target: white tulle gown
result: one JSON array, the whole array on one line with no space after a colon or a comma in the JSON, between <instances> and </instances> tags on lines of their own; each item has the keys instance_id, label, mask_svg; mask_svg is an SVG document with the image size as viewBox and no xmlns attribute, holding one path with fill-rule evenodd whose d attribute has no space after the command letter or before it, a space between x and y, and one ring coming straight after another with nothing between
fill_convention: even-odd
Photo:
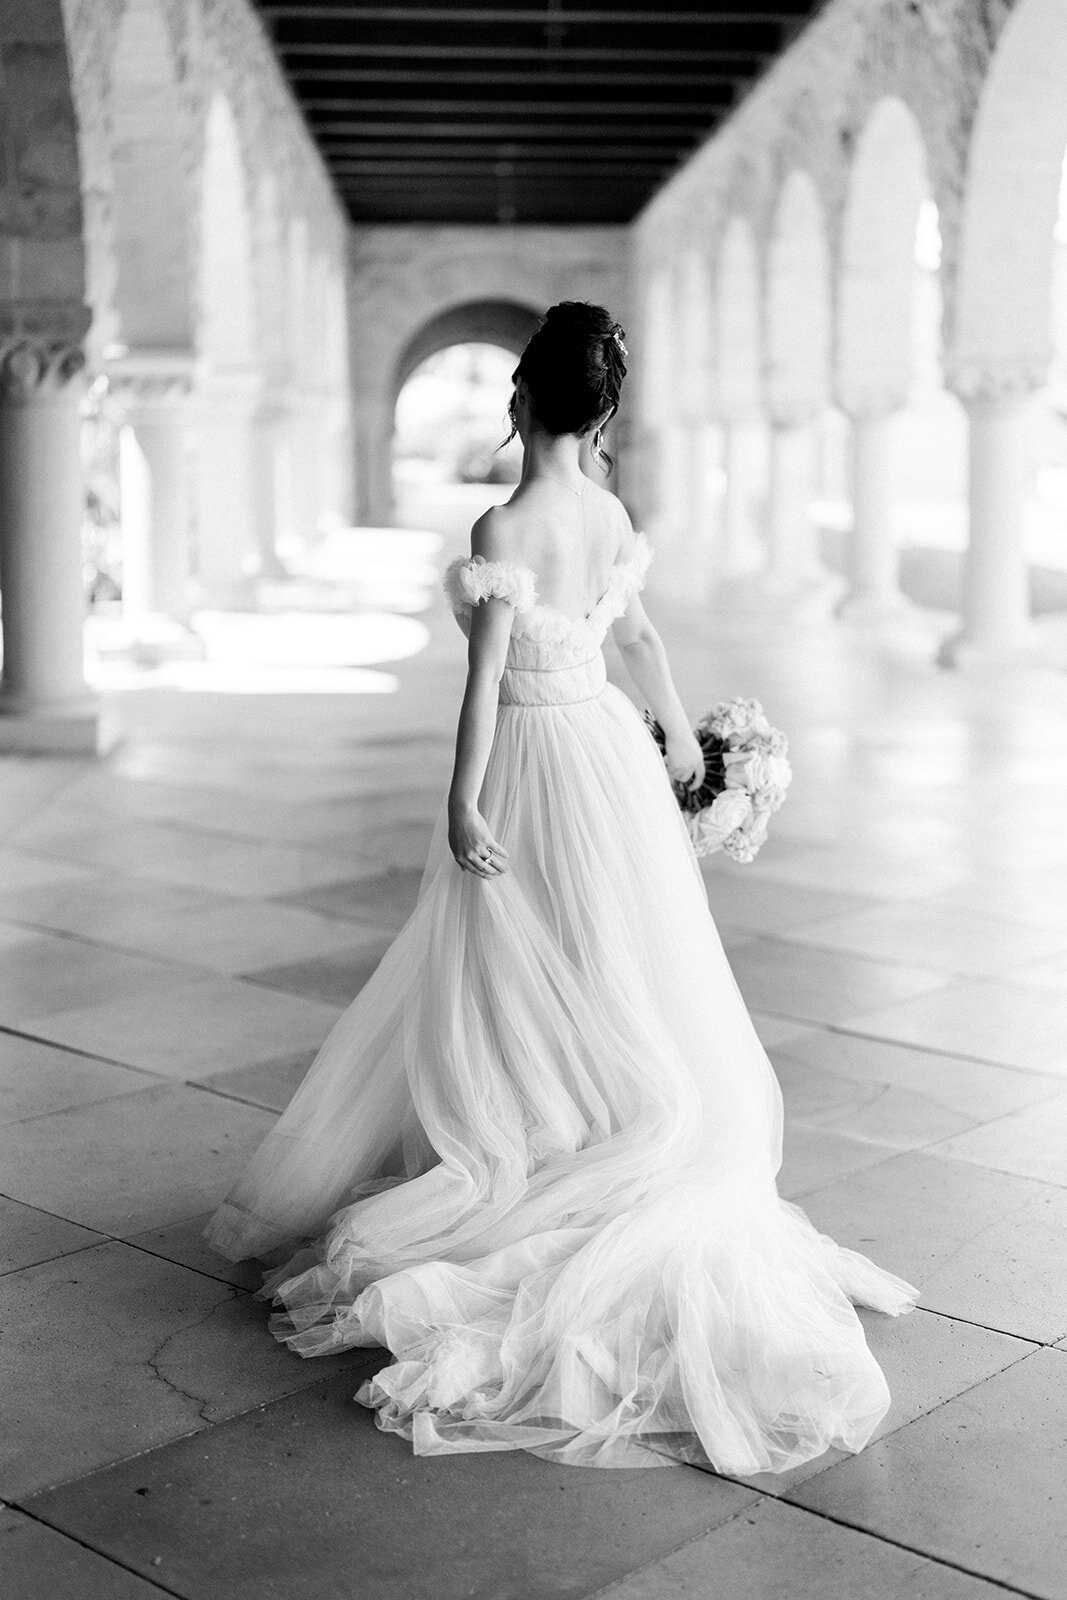
<instances>
[{"instance_id":1,"label":"white tulle gown","mask_svg":"<svg viewBox=\"0 0 1067 1600\"><path fill-rule=\"evenodd\" d=\"M914 1288L817 1232L802 1211L776 1194L782 1124L780 1089L736 985L709 912L704 885L660 756L631 700L605 679L604 633L643 583L652 551L640 534L631 559L615 564L606 593L581 621L541 604L529 568L471 558L451 563L444 584L464 632L474 603L497 594L516 608L480 809L509 853L509 871L490 881L462 872L449 853L442 804L415 909L365 987L335 1025L291 1103L208 1225L208 1239L227 1258L290 1254L258 1291L285 1308L270 1319L276 1336L305 1357L379 1344L394 1357L356 1396L420 1453L523 1448L563 1463L615 1467L709 1464L730 1475L785 1470L833 1447L860 1450L886 1411L890 1396L851 1302L898 1314L915 1303Z\"/></svg>"}]
</instances>

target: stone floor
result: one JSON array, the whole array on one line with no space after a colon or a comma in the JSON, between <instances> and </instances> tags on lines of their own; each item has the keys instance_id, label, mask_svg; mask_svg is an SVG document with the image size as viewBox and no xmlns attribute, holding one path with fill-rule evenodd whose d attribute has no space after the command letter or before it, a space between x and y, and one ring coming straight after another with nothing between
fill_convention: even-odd
<instances>
[{"instance_id":1,"label":"stone floor","mask_svg":"<svg viewBox=\"0 0 1067 1600\"><path fill-rule=\"evenodd\" d=\"M689 1468L649 1473L561 1469L521 1454L417 1460L350 1398L377 1352L303 1364L270 1339L249 1269L230 1268L201 1249L198 1229L408 912L447 773L464 664L463 642L438 600L420 616L426 585L457 543L394 542L399 619L331 619L333 642L305 672L306 616L254 619L262 673L196 670L111 678L129 732L102 763L6 759L0 767L0 1288L3 1334L0 1591L11 1600L199 1599L521 1600L601 1596L608 1600L975 1600L1007 1593L1065 1600L1067 1582L1067 679L1047 672L965 678L932 669L920 634L883 645L824 626L787 631L708 614L649 589L692 713L729 693L757 694L792 736L795 788L759 861L744 869L716 859L706 872L710 901L783 1083L789 1116L783 1187L824 1228L922 1286L921 1308L904 1320L864 1319L895 1399L878 1437L859 1457L829 1456L786 1478L735 1482Z\"/></svg>"}]
</instances>

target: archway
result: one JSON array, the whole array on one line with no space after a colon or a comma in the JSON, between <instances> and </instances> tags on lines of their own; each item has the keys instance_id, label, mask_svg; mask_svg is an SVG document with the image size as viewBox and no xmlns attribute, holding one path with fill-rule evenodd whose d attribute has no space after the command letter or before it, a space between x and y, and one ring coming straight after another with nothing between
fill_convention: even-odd
<instances>
[{"instance_id":1,"label":"archway","mask_svg":"<svg viewBox=\"0 0 1067 1600\"><path fill-rule=\"evenodd\" d=\"M851 530L845 563L850 581L843 613L866 624L897 617L905 607L899 584L901 520L906 513L912 537L922 541L954 522L962 484L961 419L958 406L944 391L941 375L940 237L937 207L931 195L923 137L915 115L901 99L888 95L874 106L860 134L850 172L842 230L836 384L838 399L851 422L850 459Z\"/></svg>"},{"instance_id":2,"label":"archway","mask_svg":"<svg viewBox=\"0 0 1067 1600\"><path fill-rule=\"evenodd\" d=\"M767 576L768 589L791 604L814 602L821 608L827 596L826 573L821 563L812 511L819 475L819 453L830 394L831 332L832 327L829 253L822 203L809 173L795 168L784 181L775 212L767 254L765 368L766 395L772 424L768 529L770 561Z\"/></svg>"},{"instance_id":3,"label":"archway","mask_svg":"<svg viewBox=\"0 0 1067 1600\"><path fill-rule=\"evenodd\" d=\"M718 575L724 581L750 574L762 564L764 554L759 535L766 489L767 439L762 407L762 332L759 255L753 228L746 218L734 214L729 220L722 235L716 279L714 341L716 352L718 406L724 429L724 476Z\"/></svg>"},{"instance_id":4,"label":"archway","mask_svg":"<svg viewBox=\"0 0 1067 1600\"><path fill-rule=\"evenodd\" d=\"M1012 659L1031 650L1029 571L1026 552L1027 504L1034 492L1034 398L1047 382L1053 351L1052 305L1058 201L1067 130L1067 103L1061 90L1067 67L1067 9L1057 0L1021 0L1006 20L989 68L972 134L963 204L950 378L968 409L970 426L969 533L962 596L963 626L945 652L951 662Z\"/></svg>"},{"instance_id":5,"label":"archway","mask_svg":"<svg viewBox=\"0 0 1067 1600\"><path fill-rule=\"evenodd\" d=\"M256 309L251 211L237 127L229 101L217 91L207 111L199 213L198 305L199 409L197 495L197 575L204 600L220 605L247 605L262 561L260 526L263 503L263 479L256 450L255 421L261 398L261 374L257 366Z\"/></svg>"},{"instance_id":6,"label":"archway","mask_svg":"<svg viewBox=\"0 0 1067 1600\"><path fill-rule=\"evenodd\" d=\"M397 356L392 385L394 499L402 522L419 525L431 524L447 533L462 529L494 499L506 498L518 476L519 446L497 449L508 430L506 411L515 361L540 321L536 311L515 301L489 300L450 306L437 313L413 333Z\"/></svg>"},{"instance_id":7,"label":"archway","mask_svg":"<svg viewBox=\"0 0 1067 1600\"><path fill-rule=\"evenodd\" d=\"M449 305L433 315L411 334L396 356L391 382L393 496L399 521L408 525L431 525L448 534L464 529L494 499L506 498L518 476L519 446L496 449L508 431L506 411L516 359L541 320L536 310L517 301L488 299Z\"/></svg>"},{"instance_id":8,"label":"archway","mask_svg":"<svg viewBox=\"0 0 1067 1600\"><path fill-rule=\"evenodd\" d=\"M106 397L87 420L87 469L94 540L99 549L87 554L99 571L93 585L121 582L123 609L132 636L139 636L148 614L184 619L189 603L191 532L186 399L192 376L195 312L191 284L193 234L188 152L191 128L166 17L158 0L130 0L122 14L111 61L111 236L116 261L111 313L114 341L104 348L108 387L92 391ZM121 533L121 573L108 571L107 508L103 485L117 482ZM149 626L154 639L161 639L158 621ZM117 469L112 455L117 425Z\"/></svg>"}]
</instances>

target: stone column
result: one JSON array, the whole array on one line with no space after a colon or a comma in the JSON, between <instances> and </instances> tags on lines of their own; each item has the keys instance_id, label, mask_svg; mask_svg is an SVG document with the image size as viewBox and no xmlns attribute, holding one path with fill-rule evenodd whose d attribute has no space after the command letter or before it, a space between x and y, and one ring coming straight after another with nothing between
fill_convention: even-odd
<instances>
[{"instance_id":1,"label":"stone column","mask_svg":"<svg viewBox=\"0 0 1067 1600\"><path fill-rule=\"evenodd\" d=\"M1002 375L986 371L955 376L953 386L966 406L969 423L969 537L963 568L961 629L941 647L941 663L955 666L1011 664L1040 658L1040 647L1030 620L1027 565L1024 548L1024 511L1030 488L1026 450L1028 410L1039 375L1015 372Z\"/></svg>"},{"instance_id":2,"label":"stone column","mask_svg":"<svg viewBox=\"0 0 1067 1600\"><path fill-rule=\"evenodd\" d=\"M0 680L0 750L26 752L97 753L111 742L115 731L85 682L83 644L85 605L81 535L84 501L80 452L81 342L89 316L78 308L69 334L15 329L0 337L0 588L3 628L3 674Z\"/></svg>"},{"instance_id":3,"label":"stone column","mask_svg":"<svg viewBox=\"0 0 1067 1600\"><path fill-rule=\"evenodd\" d=\"M199 382L197 397L196 477L196 584L202 604L223 609L249 609L255 602L255 581L261 566L260 539L257 522L262 507L256 484L262 460L254 417L260 400L260 376L255 370L207 371Z\"/></svg>"},{"instance_id":4,"label":"stone column","mask_svg":"<svg viewBox=\"0 0 1067 1600\"><path fill-rule=\"evenodd\" d=\"M758 450L764 425L756 417L731 417L723 425L724 483L720 514L720 533L717 573L720 580L727 583L748 577L764 565L765 553L757 533L758 471Z\"/></svg>"},{"instance_id":5,"label":"stone column","mask_svg":"<svg viewBox=\"0 0 1067 1600\"><path fill-rule=\"evenodd\" d=\"M192 512L189 477L188 399L192 373L192 358L178 354L148 354L127 356L109 365L108 376L124 411L120 440L120 502L123 545L123 612L134 630L147 618L166 619L181 625L187 624L190 610L190 549Z\"/></svg>"},{"instance_id":6,"label":"stone column","mask_svg":"<svg viewBox=\"0 0 1067 1600\"><path fill-rule=\"evenodd\" d=\"M253 447L255 460L253 522L258 561L258 575L275 581L289 576L278 552L278 540L294 530L297 483L291 470L292 452L289 426L290 412L285 402L278 394L269 394L262 396L252 415Z\"/></svg>"},{"instance_id":7,"label":"stone column","mask_svg":"<svg viewBox=\"0 0 1067 1600\"><path fill-rule=\"evenodd\" d=\"M816 485L816 414L779 414L773 419L770 444L768 523L768 565L762 577L763 588L775 608L791 618L816 620L828 614L841 586L822 563L810 507Z\"/></svg>"},{"instance_id":8,"label":"stone column","mask_svg":"<svg viewBox=\"0 0 1067 1600\"><path fill-rule=\"evenodd\" d=\"M904 617L912 609L899 588L899 557L893 529L893 447L900 402L888 398L852 408L852 494L853 524L848 556L848 590L838 612L844 618L867 626Z\"/></svg>"}]
</instances>

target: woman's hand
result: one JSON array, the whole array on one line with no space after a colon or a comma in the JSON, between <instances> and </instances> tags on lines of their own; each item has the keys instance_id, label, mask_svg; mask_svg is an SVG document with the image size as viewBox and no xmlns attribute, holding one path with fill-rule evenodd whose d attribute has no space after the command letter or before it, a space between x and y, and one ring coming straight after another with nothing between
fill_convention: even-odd
<instances>
[{"instance_id":1,"label":"woman's hand","mask_svg":"<svg viewBox=\"0 0 1067 1600\"><path fill-rule=\"evenodd\" d=\"M668 773L672 782L685 784L689 789L699 789L703 783L705 775L705 761L699 742L693 732L687 729L677 734L667 736L665 742L665 760Z\"/></svg>"},{"instance_id":2,"label":"woman's hand","mask_svg":"<svg viewBox=\"0 0 1067 1600\"><path fill-rule=\"evenodd\" d=\"M477 808L450 807L448 837L450 850L461 869L487 879L501 875L507 870L508 852L495 838Z\"/></svg>"}]
</instances>

